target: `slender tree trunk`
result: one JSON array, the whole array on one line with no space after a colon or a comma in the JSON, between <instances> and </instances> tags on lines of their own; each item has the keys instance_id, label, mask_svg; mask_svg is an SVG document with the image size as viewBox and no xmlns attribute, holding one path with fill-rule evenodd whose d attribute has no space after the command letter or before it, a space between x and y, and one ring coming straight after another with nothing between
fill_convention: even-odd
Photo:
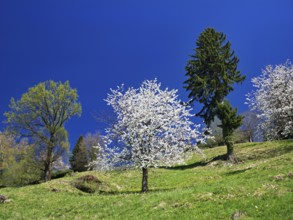
<instances>
[{"instance_id":1,"label":"slender tree trunk","mask_svg":"<svg viewBox=\"0 0 293 220\"><path fill-rule=\"evenodd\" d=\"M45 163L44 176L44 181L46 182L51 180L51 174L52 160L52 156L54 143L53 139L54 140L52 136L54 135L51 135L50 141L50 145L48 147Z\"/></svg>"},{"instance_id":2,"label":"slender tree trunk","mask_svg":"<svg viewBox=\"0 0 293 220\"><path fill-rule=\"evenodd\" d=\"M249 142L253 142L253 135L254 137L253 132L251 129L249 132Z\"/></svg>"},{"instance_id":3,"label":"slender tree trunk","mask_svg":"<svg viewBox=\"0 0 293 220\"><path fill-rule=\"evenodd\" d=\"M44 177L45 182L52 180L51 179L51 162L46 160L45 164Z\"/></svg>"},{"instance_id":4,"label":"slender tree trunk","mask_svg":"<svg viewBox=\"0 0 293 220\"><path fill-rule=\"evenodd\" d=\"M148 169L146 168L142 168L143 175L142 176L142 193L144 193L148 192Z\"/></svg>"}]
</instances>

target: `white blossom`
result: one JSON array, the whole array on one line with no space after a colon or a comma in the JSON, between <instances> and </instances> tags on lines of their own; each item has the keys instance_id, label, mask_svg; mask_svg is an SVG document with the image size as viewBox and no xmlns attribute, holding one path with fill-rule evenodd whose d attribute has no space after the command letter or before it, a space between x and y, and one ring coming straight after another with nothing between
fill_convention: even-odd
<instances>
[{"instance_id":1,"label":"white blossom","mask_svg":"<svg viewBox=\"0 0 293 220\"><path fill-rule=\"evenodd\" d=\"M195 124L188 119L192 116L191 108L186 106L178 99L177 90L160 89L161 84L154 80L147 80L142 83L141 87L137 89L130 88L125 92L123 86L119 87L115 90L111 88L111 93L109 93L106 100L107 104L113 107L114 111L117 115L117 122L111 127L106 129L107 137L107 143L106 148L111 158L113 163L122 163L141 168L164 166L169 166L184 162L186 152L192 149L199 151L196 145L197 142L204 141L204 137L198 130L200 126Z\"/></svg>"},{"instance_id":2,"label":"white blossom","mask_svg":"<svg viewBox=\"0 0 293 220\"><path fill-rule=\"evenodd\" d=\"M102 145L99 143L98 142L96 146L92 146L92 148L95 148L97 153L96 156L96 160L90 162L87 166L89 168L94 169L92 170L106 171L112 169L111 159L110 155L114 153L113 152L112 149L108 149L104 147L107 145Z\"/></svg>"},{"instance_id":3,"label":"white blossom","mask_svg":"<svg viewBox=\"0 0 293 220\"><path fill-rule=\"evenodd\" d=\"M278 65L274 67L270 65L266 67L263 71L261 76L252 79L253 86L257 89L247 95L248 104L250 105L251 109L256 111L258 116L261 120L261 129L265 132L268 139L272 139L287 138L293 137L293 65L288 61L284 64Z\"/></svg>"}]
</instances>

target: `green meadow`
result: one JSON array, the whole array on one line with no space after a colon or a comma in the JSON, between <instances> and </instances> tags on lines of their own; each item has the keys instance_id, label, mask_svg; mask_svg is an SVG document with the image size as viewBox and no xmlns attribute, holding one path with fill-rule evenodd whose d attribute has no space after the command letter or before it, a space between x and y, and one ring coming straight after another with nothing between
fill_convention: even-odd
<instances>
[{"instance_id":1,"label":"green meadow","mask_svg":"<svg viewBox=\"0 0 293 220\"><path fill-rule=\"evenodd\" d=\"M224 161L212 159L227 152L225 147L220 147L205 149L206 159L196 153L187 164L170 168L149 169L149 193L140 194L141 184L141 171L136 169L105 172L90 172L76 173L41 184L17 188L0 188L0 194L8 198L7 202L0 204L0 219L105 219L205 219L285 219L293 219L293 140L270 142L237 144L234 151L241 162L233 165ZM76 188L74 184L77 179L85 175L94 175L99 181L99 189L94 193L86 193Z\"/></svg>"}]
</instances>

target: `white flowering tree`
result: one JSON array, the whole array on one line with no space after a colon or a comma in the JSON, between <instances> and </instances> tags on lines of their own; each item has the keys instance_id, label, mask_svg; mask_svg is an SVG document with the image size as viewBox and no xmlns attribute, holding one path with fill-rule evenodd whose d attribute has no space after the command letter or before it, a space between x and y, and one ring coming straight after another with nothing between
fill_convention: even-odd
<instances>
[{"instance_id":1,"label":"white flowering tree","mask_svg":"<svg viewBox=\"0 0 293 220\"><path fill-rule=\"evenodd\" d=\"M107 147L107 151L112 153L113 161L121 164L126 163L132 166L142 169L142 192L148 192L148 167L170 166L184 162L187 151L194 149L198 150L196 143L203 140L203 137L198 130L199 126L190 121L188 117L193 116L190 112L191 108L184 105L178 98L176 90L161 89L161 84L154 80L145 80L139 89L130 88L124 92L123 85L115 90L111 89L106 100L107 104L113 107L114 111L117 115L117 121L113 126L106 130L108 140ZM115 143L116 147L110 146Z\"/></svg>"},{"instance_id":2,"label":"white flowering tree","mask_svg":"<svg viewBox=\"0 0 293 220\"><path fill-rule=\"evenodd\" d=\"M270 140L274 139L293 138L293 65L288 61L284 64L278 65L274 67L270 65L266 67L263 71L261 76L252 79L253 86L257 89L247 95L248 104L250 105L251 109L256 111L258 116L261 120L260 127L265 133L266 138Z\"/></svg>"},{"instance_id":3,"label":"white flowering tree","mask_svg":"<svg viewBox=\"0 0 293 220\"><path fill-rule=\"evenodd\" d=\"M102 140L99 140L99 142L92 146L91 147L95 153L95 159L89 162L89 163L87 166L89 170L102 171L108 171L112 169L113 167L113 163L115 162L113 157L114 155L114 149L109 148L106 144L102 143Z\"/></svg>"}]
</instances>

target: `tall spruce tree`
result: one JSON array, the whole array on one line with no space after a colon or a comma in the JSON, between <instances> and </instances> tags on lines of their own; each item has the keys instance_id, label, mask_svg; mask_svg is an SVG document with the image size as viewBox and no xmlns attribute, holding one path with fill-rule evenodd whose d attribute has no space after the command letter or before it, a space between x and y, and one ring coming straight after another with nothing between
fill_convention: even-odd
<instances>
[{"instance_id":1,"label":"tall spruce tree","mask_svg":"<svg viewBox=\"0 0 293 220\"><path fill-rule=\"evenodd\" d=\"M184 88L190 92L188 96L191 100L191 102L197 101L203 105L202 109L197 114L197 116L202 117L209 128L216 115L221 121L221 126L223 130L223 137L227 146L227 159L235 163L236 158L233 153L233 143L230 137L235 129L241 125L241 117L237 115L237 109L233 109L229 103L225 98L233 89L233 84L243 82L245 78L237 68L239 60L238 58L231 49L231 45L229 41L226 41L225 33L219 32L212 28L207 28L201 33L196 42L195 53L191 57L186 66L186 76L189 78L183 83L185 84Z\"/></svg>"},{"instance_id":2,"label":"tall spruce tree","mask_svg":"<svg viewBox=\"0 0 293 220\"><path fill-rule=\"evenodd\" d=\"M73 150L73 154L70 160L70 163L73 171L75 171L80 172L85 171L89 168L87 168L88 163L87 154L87 148L84 142L84 140L83 136L80 136Z\"/></svg>"}]
</instances>

